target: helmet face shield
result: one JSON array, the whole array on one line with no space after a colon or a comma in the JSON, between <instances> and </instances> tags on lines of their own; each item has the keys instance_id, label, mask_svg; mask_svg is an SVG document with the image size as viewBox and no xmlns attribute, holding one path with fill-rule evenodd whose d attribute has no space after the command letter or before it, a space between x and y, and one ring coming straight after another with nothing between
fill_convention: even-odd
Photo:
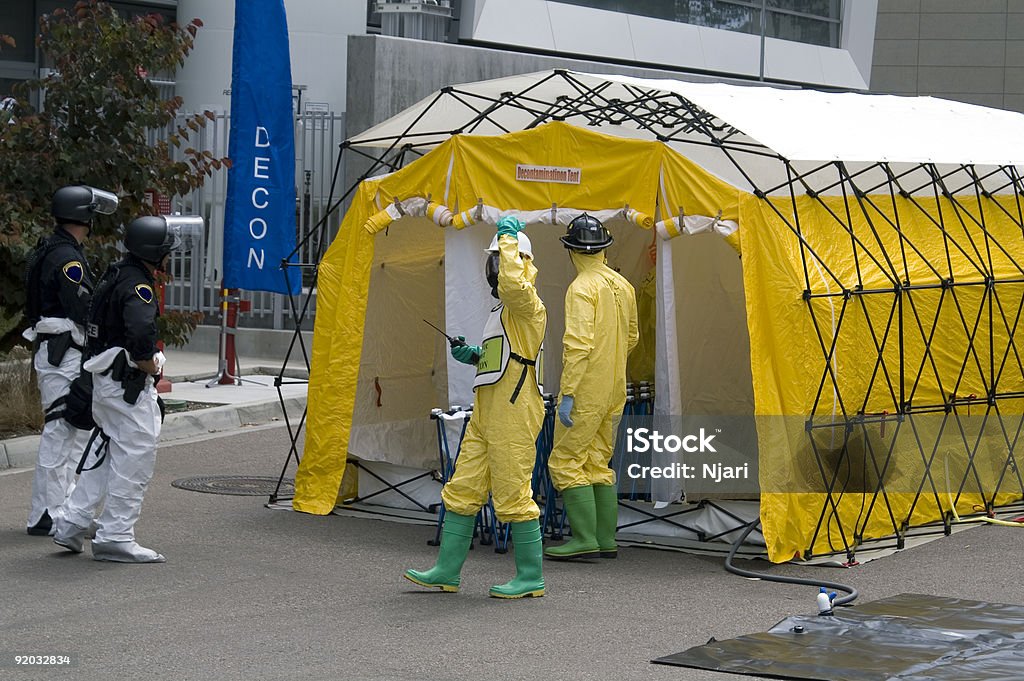
<instances>
[{"instance_id":1,"label":"helmet face shield","mask_svg":"<svg viewBox=\"0 0 1024 681\"><path fill-rule=\"evenodd\" d=\"M185 216L175 215L173 216L163 216L166 222L168 230L168 245L170 251L182 249L191 250L194 243L202 237L204 228L204 221L202 217L196 216Z\"/></svg>"},{"instance_id":2,"label":"helmet face shield","mask_svg":"<svg viewBox=\"0 0 1024 681\"><path fill-rule=\"evenodd\" d=\"M168 253L172 252L178 249L182 245L181 226L179 225L173 225L168 221L167 237L165 239L165 247Z\"/></svg>"},{"instance_id":3,"label":"helmet face shield","mask_svg":"<svg viewBox=\"0 0 1024 681\"><path fill-rule=\"evenodd\" d=\"M108 215L113 214L116 210L120 201L117 196L111 192L95 188L89 187L92 193L92 200L90 204L93 213Z\"/></svg>"},{"instance_id":4,"label":"helmet face shield","mask_svg":"<svg viewBox=\"0 0 1024 681\"><path fill-rule=\"evenodd\" d=\"M201 226L202 218L184 218L168 216L141 216L127 225L124 238L124 245L129 252L140 259L154 265L160 265L169 254L181 246L183 229L188 224L198 222Z\"/></svg>"},{"instance_id":5,"label":"helmet face shield","mask_svg":"<svg viewBox=\"0 0 1024 681\"><path fill-rule=\"evenodd\" d=\"M111 214L115 212L119 203L118 197L114 193L84 185L73 185L60 188L52 197L51 212L59 223L76 223L82 225L89 226L96 214Z\"/></svg>"}]
</instances>

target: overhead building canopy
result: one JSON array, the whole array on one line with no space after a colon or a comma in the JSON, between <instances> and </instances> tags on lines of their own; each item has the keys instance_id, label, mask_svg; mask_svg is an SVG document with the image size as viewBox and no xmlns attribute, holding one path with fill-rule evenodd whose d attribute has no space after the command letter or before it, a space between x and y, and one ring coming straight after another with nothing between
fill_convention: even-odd
<instances>
[{"instance_id":1,"label":"overhead building canopy","mask_svg":"<svg viewBox=\"0 0 1024 681\"><path fill-rule=\"evenodd\" d=\"M639 78L568 71L549 71L477 82L440 90L394 117L348 140L355 146L388 147L398 138L413 148L432 148L453 134L495 135L529 128L552 117L608 134L645 139L661 139L675 146L709 143L801 162L883 162L894 163L1014 166L1024 164L1024 114L935 98L848 93Z\"/></svg>"}]
</instances>

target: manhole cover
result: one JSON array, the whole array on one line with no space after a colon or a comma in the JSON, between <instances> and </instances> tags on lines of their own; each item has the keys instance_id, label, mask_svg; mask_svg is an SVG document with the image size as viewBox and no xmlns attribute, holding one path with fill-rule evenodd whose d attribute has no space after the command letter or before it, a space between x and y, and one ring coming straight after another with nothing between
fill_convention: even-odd
<instances>
[{"instance_id":1,"label":"manhole cover","mask_svg":"<svg viewBox=\"0 0 1024 681\"><path fill-rule=\"evenodd\" d=\"M173 487L202 493L249 496L270 496L278 487L278 478L246 476L203 476L176 480L171 483ZM283 479L278 494L282 496L290 496L294 494L294 487L292 479Z\"/></svg>"}]
</instances>

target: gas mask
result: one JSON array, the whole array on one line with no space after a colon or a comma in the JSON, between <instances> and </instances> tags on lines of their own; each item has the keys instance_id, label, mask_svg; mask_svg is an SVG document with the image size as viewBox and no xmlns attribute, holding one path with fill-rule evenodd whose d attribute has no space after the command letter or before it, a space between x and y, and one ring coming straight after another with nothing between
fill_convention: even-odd
<instances>
[{"instance_id":1,"label":"gas mask","mask_svg":"<svg viewBox=\"0 0 1024 681\"><path fill-rule=\"evenodd\" d=\"M499 297L497 289L498 285L499 263L500 259L499 252L488 253L485 263L485 273L487 282L491 288L491 296L497 299Z\"/></svg>"}]
</instances>

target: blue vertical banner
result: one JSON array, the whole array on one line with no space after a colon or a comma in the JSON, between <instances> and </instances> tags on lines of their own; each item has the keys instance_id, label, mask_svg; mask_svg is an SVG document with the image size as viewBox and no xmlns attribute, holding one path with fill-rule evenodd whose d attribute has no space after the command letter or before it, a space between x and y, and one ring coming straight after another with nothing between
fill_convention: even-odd
<instances>
[{"instance_id":1,"label":"blue vertical banner","mask_svg":"<svg viewBox=\"0 0 1024 681\"><path fill-rule=\"evenodd\" d=\"M301 276L297 269L290 271L287 283L280 263L294 251L296 240L295 160L292 91L288 31L283 0L236 0L233 50L229 152L232 165L229 170L225 214L224 253L224 287L296 294L301 290Z\"/></svg>"}]
</instances>

